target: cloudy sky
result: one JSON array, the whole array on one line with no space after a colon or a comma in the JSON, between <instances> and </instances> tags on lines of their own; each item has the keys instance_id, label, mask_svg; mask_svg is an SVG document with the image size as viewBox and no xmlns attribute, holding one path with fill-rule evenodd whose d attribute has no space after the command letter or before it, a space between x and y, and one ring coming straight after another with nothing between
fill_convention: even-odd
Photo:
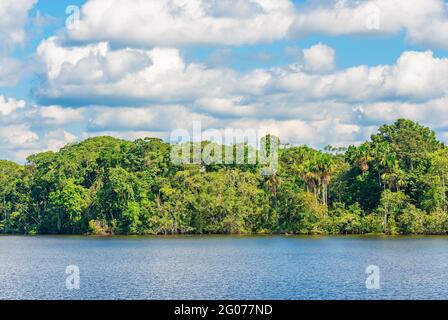
<instances>
[{"instance_id":1,"label":"cloudy sky","mask_svg":"<svg viewBox=\"0 0 448 320\"><path fill-rule=\"evenodd\" d=\"M344 0L77 0L0 0L0 158L23 162L29 154L46 150L55 150L68 143L99 135L110 135L127 139L149 136L167 139L175 128L191 130L193 121L201 121L203 129L244 128L274 128L284 142L322 147L329 144L337 146L355 144L364 140L382 124L391 122L400 117L410 118L433 128L441 140L448 142L448 2L443 0Z\"/></svg>"}]
</instances>

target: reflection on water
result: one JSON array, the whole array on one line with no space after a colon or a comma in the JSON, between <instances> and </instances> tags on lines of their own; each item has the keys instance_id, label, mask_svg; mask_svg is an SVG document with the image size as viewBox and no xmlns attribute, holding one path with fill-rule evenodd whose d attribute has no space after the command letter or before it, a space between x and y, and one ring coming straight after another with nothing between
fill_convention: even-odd
<instances>
[{"instance_id":1,"label":"reflection on water","mask_svg":"<svg viewBox=\"0 0 448 320\"><path fill-rule=\"evenodd\" d=\"M429 238L343 237L178 237L166 238L134 237L124 238L56 237L29 237L1 236L0 241L0 299L7 299L412 299L448 299L448 238L440 237ZM380 267L380 290L366 290L366 269L370 264ZM78 266L80 274L79 290L66 289L66 266Z\"/></svg>"}]
</instances>

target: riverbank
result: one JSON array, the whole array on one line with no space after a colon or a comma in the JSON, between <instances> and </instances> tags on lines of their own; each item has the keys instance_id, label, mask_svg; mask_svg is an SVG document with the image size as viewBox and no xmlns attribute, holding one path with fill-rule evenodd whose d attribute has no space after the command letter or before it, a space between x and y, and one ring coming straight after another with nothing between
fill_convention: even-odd
<instances>
[{"instance_id":1,"label":"riverbank","mask_svg":"<svg viewBox=\"0 0 448 320\"><path fill-rule=\"evenodd\" d=\"M242 238L240 239L249 238L301 238L305 239L334 238L350 239L351 238L383 238L388 239L411 238L419 239L420 238L448 238L448 235L444 234L393 234L371 233L369 234L184 234L154 235L148 234L144 235L130 234L113 234L106 235L84 234L4 234L0 234L0 237L16 237L37 238L41 237L70 238L79 238L116 239L121 239L143 238L154 239L199 238L207 239L208 238Z\"/></svg>"}]
</instances>

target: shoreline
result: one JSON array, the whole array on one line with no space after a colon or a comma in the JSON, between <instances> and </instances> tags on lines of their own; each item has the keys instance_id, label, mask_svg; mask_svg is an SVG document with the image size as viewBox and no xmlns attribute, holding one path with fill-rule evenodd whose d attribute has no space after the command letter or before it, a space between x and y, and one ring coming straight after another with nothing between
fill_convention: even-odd
<instances>
[{"instance_id":1,"label":"shoreline","mask_svg":"<svg viewBox=\"0 0 448 320\"><path fill-rule=\"evenodd\" d=\"M65 234L38 234L34 235L20 234L0 234L0 238L5 237L41 238L45 237L52 238L63 238L108 239L129 239L142 238L167 239L186 238L184 239L193 238L199 239L214 238L302 238L311 239L334 238L358 238L369 239L376 238L393 239L416 238L448 238L448 235L442 234L436 235L438 234L406 234L408 235L400 234L395 235L381 234L333 234L286 234L195 234L161 235L122 235L118 234L112 235L87 235Z\"/></svg>"}]
</instances>

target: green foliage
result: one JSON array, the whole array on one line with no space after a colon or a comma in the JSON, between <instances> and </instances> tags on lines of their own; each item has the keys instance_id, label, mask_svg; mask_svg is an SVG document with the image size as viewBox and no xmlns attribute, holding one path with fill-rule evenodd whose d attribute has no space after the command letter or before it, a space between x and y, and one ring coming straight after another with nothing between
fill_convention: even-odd
<instances>
[{"instance_id":1,"label":"green foliage","mask_svg":"<svg viewBox=\"0 0 448 320\"><path fill-rule=\"evenodd\" d=\"M58 233L63 233L78 232L83 229L80 224L89 202L88 197L89 197L88 190L81 186L75 184L72 179L66 181L60 189L54 191L49 194L49 214L45 216L48 221L44 224L48 227L47 231L50 232L56 231Z\"/></svg>"},{"instance_id":2,"label":"green foliage","mask_svg":"<svg viewBox=\"0 0 448 320\"><path fill-rule=\"evenodd\" d=\"M346 209L343 204L336 203L332 213L334 224L338 231L333 233L348 234L359 234L364 233L362 222L362 211L359 204L355 204Z\"/></svg>"},{"instance_id":3,"label":"green foliage","mask_svg":"<svg viewBox=\"0 0 448 320\"><path fill-rule=\"evenodd\" d=\"M405 209L403 213L398 217L397 222L397 226L401 233L406 234L425 234L425 218L426 214L424 212L412 205L408 205Z\"/></svg>"},{"instance_id":4,"label":"green foliage","mask_svg":"<svg viewBox=\"0 0 448 320\"><path fill-rule=\"evenodd\" d=\"M448 233L448 215L446 212L442 211L436 211L426 215L424 217L424 223L425 233L430 234L435 234L444 235Z\"/></svg>"},{"instance_id":5,"label":"green foliage","mask_svg":"<svg viewBox=\"0 0 448 320\"><path fill-rule=\"evenodd\" d=\"M252 163L249 158L257 160L263 155L246 144L223 146L207 141L187 145L187 148L203 150L207 156L201 162L189 165L175 165L170 158L172 146L159 139L152 138L140 139L133 142L107 137L97 137L64 147L58 152L46 152L30 156L24 166L7 161L0 161L0 232L29 234L44 233L83 234L186 234L233 233L346 234L386 233L413 234L448 234L448 222L447 182L448 176L448 149L436 140L434 132L414 122L401 119L391 125L382 126L372 139L357 147L341 148L326 147L323 152L306 146L282 146L279 153L279 166L266 171L265 164ZM266 135L267 157L281 141L275 137ZM227 156L243 157L245 161L242 165L218 163Z\"/></svg>"},{"instance_id":6,"label":"green foliage","mask_svg":"<svg viewBox=\"0 0 448 320\"><path fill-rule=\"evenodd\" d=\"M395 226L395 221L400 218L404 211L408 206L408 197L402 192L393 192L389 190L385 190L382 194L379 207L377 211L383 218L383 231L386 232L394 233L396 232L393 226ZM391 226L387 225L392 222Z\"/></svg>"},{"instance_id":7,"label":"green foliage","mask_svg":"<svg viewBox=\"0 0 448 320\"><path fill-rule=\"evenodd\" d=\"M88 230L90 234L97 235L104 235L108 234L109 230L108 232L107 224L105 221L95 220L90 220L88 223Z\"/></svg>"},{"instance_id":8,"label":"green foliage","mask_svg":"<svg viewBox=\"0 0 448 320\"><path fill-rule=\"evenodd\" d=\"M409 120L403 119L399 119L392 125L385 125L380 128L378 134L372 136L373 145L378 145L382 143L386 143L390 146L390 150L396 155L400 167L405 170L414 170L425 164L427 154L435 151L443 147L442 143L437 141L435 133L429 129Z\"/></svg>"}]
</instances>

